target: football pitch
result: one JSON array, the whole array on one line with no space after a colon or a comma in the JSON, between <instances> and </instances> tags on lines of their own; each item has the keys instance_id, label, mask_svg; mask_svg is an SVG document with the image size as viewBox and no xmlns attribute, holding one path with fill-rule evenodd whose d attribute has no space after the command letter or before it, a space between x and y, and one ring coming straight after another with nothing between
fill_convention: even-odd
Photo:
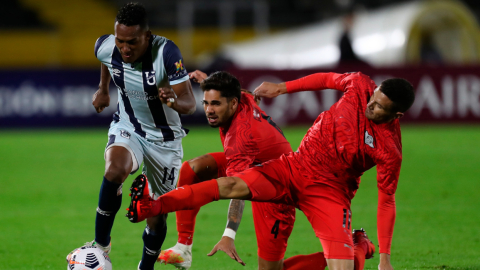
<instances>
[{"instance_id":1,"label":"football pitch","mask_svg":"<svg viewBox=\"0 0 480 270\"><path fill-rule=\"evenodd\" d=\"M65 256L73 249L94 238L94 222L99 190L104 170L103 151L107 141L107 128L87 130L0 130L0 207L0 269L66 269ZM403 163L396 197L397 211L391 258L394 269L480 269L480 130L480 125L470 126L451 125L439 126L407 126L402 126L403 154ZM198 215L194 241L192 270L229 269L257 269L256 241L249 201L246 207L236 240L237 251L247 266L242 266L220 252L211 257L205 256L221 238L226 224L228 201L220 201L204 206ZM141 256L143 243L141 238L145 224L131 224L124 215L129 202L128 189L134 176L130 176L125 183L122 208L119 212L112 233L112 256L113 270L136 269ZM377 247L375 258L366 261L365 269L378 269L378 244L376 233L376 215L377 199L376 172L373 168L363 176L360 188L352 203L353 228L363 227ZM217 129L194 127L184 141L184 161L209 152L223 151ZM297 220L287 248L286 257L320 251L321 246L303 213L297 210ZM297 148L308 126L283 128L284 132L293 149ZM168 233L163 248L174 246L177 238L174 213L168 219ZM156 269L174 269L174 267L156 264Z\"/></svg>"}]
</instances>

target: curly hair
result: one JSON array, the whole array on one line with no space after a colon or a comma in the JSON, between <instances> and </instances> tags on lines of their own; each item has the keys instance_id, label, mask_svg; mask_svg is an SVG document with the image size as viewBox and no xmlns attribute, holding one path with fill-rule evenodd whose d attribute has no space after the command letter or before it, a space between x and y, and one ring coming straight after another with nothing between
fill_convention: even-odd
<instances>
[{"instance_id":1,"label":"curly hair","mask_svg":"<svg viewBox=\"0 0 480 270\"><path fill-rule=\"evenodd\" d=\"M147 30L149 29L147 15L145 7L139 3L130 2L121 7L118 12L115 21L126 26L132 26L139 25L142 29Z\"/></svg>"},{"instance_id":2,"label":"curly hair","mask_svg":"<svg viewBox=\"0 0 480 270\"><path fill-rule=\"evenodd\" d=\"M224 71L218 71L213 73L209 76L202 82L200 86L203 91L207 91L213 89L221 92L221 97L226 97L229 102L233 98L237 98L240 103L241 97L241 87L240 83L236 77L229 73Z\"/></svg>"}]
</instances>

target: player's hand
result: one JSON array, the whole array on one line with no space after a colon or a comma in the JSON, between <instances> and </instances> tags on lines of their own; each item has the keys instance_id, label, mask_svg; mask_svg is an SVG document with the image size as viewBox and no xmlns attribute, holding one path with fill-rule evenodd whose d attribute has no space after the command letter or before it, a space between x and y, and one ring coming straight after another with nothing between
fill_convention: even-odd
<instances>
[{"instance_id":1,"label":"player's hand","mask_svg":"<svg viewBox=\"0 0 480 270\"><path fill-rule=\"evenodd\" d=\"M255 89L253 94L257 97L261 97L272 98L276 97L279 95L287 93L285 83L278 83L280 84L268 82L263 82L262 84Z\"/></svg>"},{"instance_id":2,"label":"player's hand","mask_svg":"<svg viewBox=\"0 0 480 270\"><path fill-rule=\"evenodd\" d=\"M94 107L97 113L98 113L102 112L105 108L109 106L110 100L109 92L102 89L98 89L95 93L92 98L92 104Z\"/></svg>"},{"instance_id":3,"label":"player's hand","mask_svg":"<svg viewBox=\"0 0 480 270\"><path fill-rule=\"evenodd\" d=\"M170 87L160 87L158 91L159 95L159 100L160 98L161 102L167 104L168 107L172 108L176 101L176 97L174 92L172 88Z\"/></svg>"},{"instance_id":4,"label":"player's hand","mask_svg":"<svg viewBox=\"0 0 480 270\"><path fill-rule=\"evenodd\" d=\"M234 243L233 239L227 236L223 236L219 242L215 245L211 252L206 255L211 256L212 256L219 250L223 251L233 259L244 266L245 266L245 264L242 260L237 253Z\"/></svg>"},{"instance_id":5,"label":"player's hand","mask_svg":"<svg viewBox=\"0 0 480 270\"><path fill-rule=\"evenodd\" d=\"M380 256L380 262L378 268L380 270L394 270L394 269L390 262L390 255L385 253L381 253Z\"/></svg>"},{"instance_id":6,"label":"player's hand","mask_svg":"<svg viewBox=\"0 0 480 270\"><path fill-rule=\"evenodd\" d=\"M208 77L207 74L199 70L195 70L195 71L189 73L189 78L193 81L197 83L199 83L203 82L204 79Z\"/></svg>"},{"instance_id":7,"label":"player's hand","mask_svg":"<svg viewBox=\"0 0 480 270\"><path fill-rule=\"evenodd\" d=\"M254 101L255 101L257 105L260 105L261 98L257 96L256 96L251 92L250 91L245 89L241 89L241 92L251 95L254 97Z\"/></svg>"}]
</instances>

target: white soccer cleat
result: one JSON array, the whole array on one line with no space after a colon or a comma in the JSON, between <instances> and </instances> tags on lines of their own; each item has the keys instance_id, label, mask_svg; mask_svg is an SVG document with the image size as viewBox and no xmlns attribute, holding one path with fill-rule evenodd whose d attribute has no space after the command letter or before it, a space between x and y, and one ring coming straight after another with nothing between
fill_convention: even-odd
<instances>
[{"instance_id":1,"label":"white soccer cleat","mask_svg":"<svg viewBox=\"0 0 480 270\"><path fill-rule=\"evenodd\" d=\"M170 264L181 270L187 270L191 267L192 261L192 245L185 245L177 242L175 246L166 250L162 250L157 260L157 262L166 264Z\"/></svg>"},{"instance_id":2,"label":"white soccer cleat","mask_svg":"<svg viewBox=\"0 0 480 270\"><path fill-rule=\"evenodd\" d=\"M111 250L111 241L107 247L103 247L103 246L95 242L97 241L94 240L90 242L87 242L81 247L86 246L93 246L97 247L106 253L109 254ZM68 254L66 258L67 262L71 260L70 259L71 255L79 248L75 249L71 252Z\"/></svg>"}]
</instances>

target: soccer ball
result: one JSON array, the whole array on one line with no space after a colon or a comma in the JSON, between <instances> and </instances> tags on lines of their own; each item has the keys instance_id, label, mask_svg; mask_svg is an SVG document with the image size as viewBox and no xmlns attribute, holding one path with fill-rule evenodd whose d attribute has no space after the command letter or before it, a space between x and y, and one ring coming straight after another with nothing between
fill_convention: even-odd
<instances>
[{"instance_id":1,"label":"soccer ball","mask_svg":"<svg viewBox=\"0 0 480 270\"><path fill-rule=\"evenodd\" d=\"M93 246L82 246L74 251L71 255L67 258L68 262L67 270L112 270L112 266L111 261L108 255L103 251L97 247Z\"/></svg>"}]
</instances>

